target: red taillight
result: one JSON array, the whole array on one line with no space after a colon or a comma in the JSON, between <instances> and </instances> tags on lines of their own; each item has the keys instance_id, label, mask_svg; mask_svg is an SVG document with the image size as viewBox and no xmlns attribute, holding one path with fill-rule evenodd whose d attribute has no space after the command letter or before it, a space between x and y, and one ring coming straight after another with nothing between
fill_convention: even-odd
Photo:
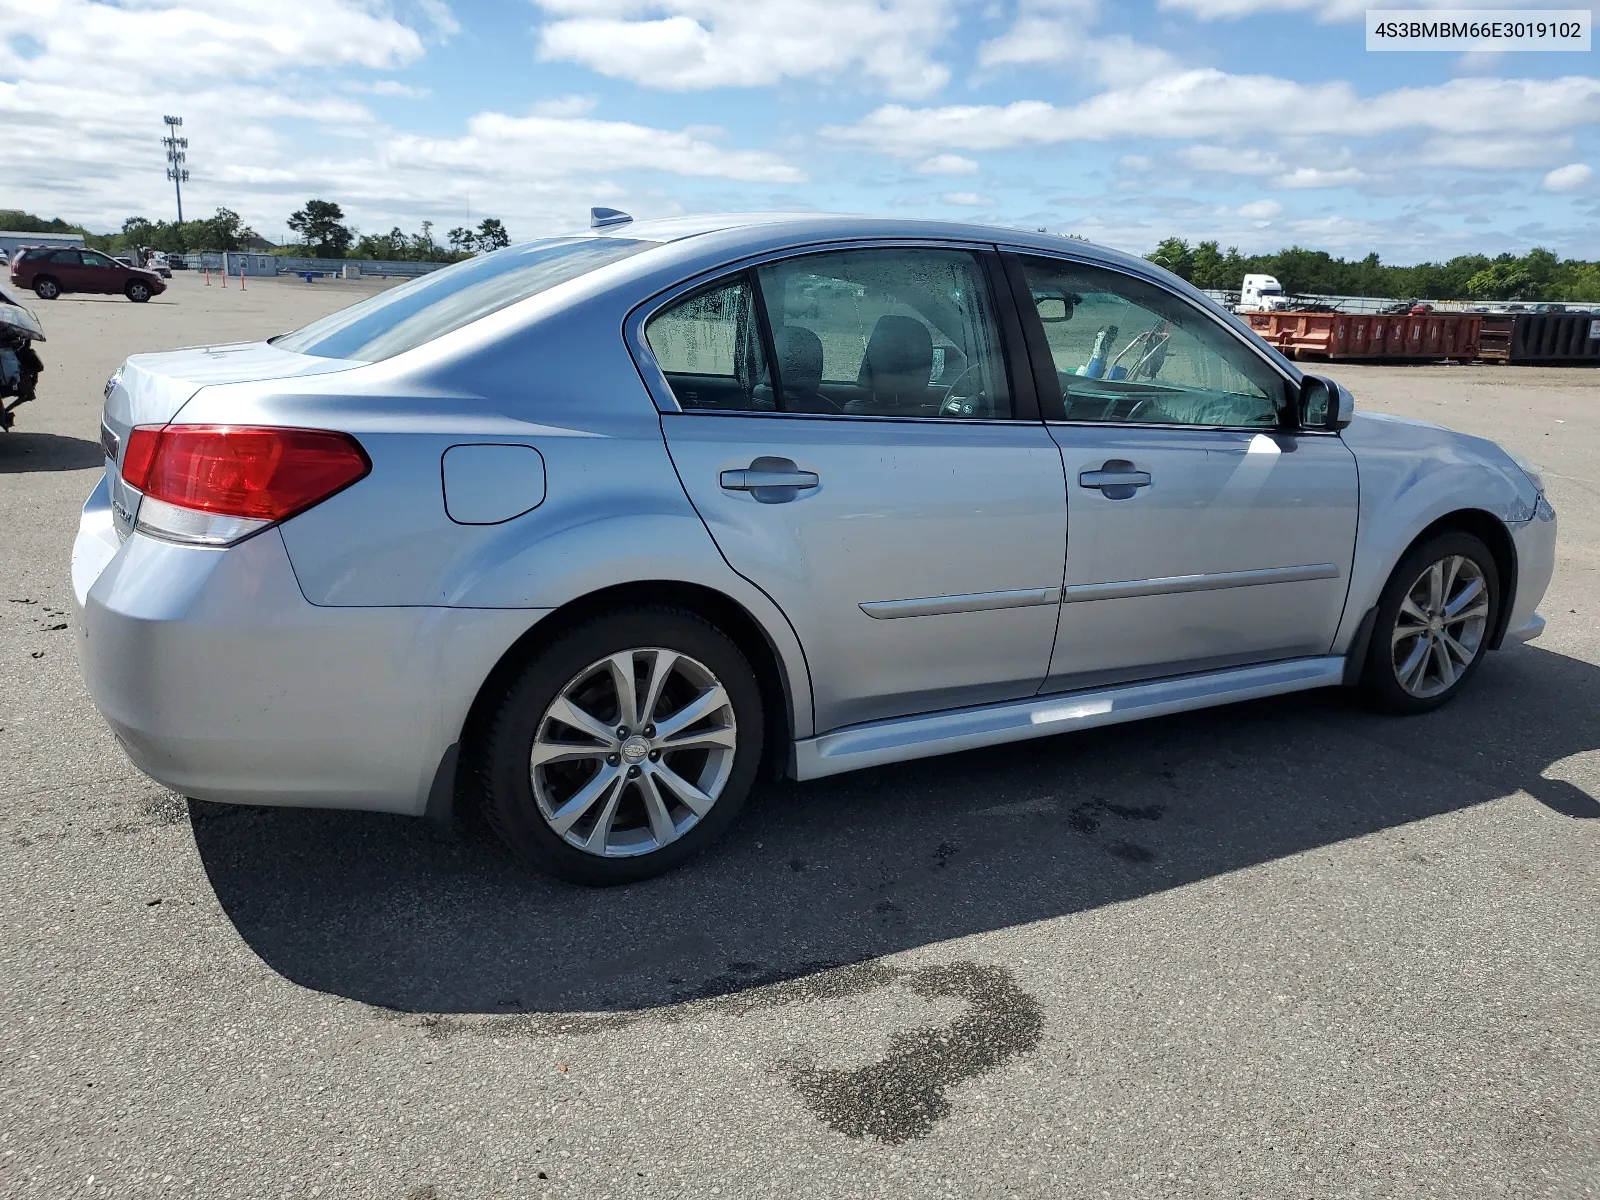
<instances>
[{"instance_id":1,"label":"red taillight","mask_svg":"<svg viewBox=\"0 0 1600 1200\"><path fill-rule=\"evenodd\" d=\"M320 502L364 477L371 470L370 460L359 443L348 434L319 430L246 426L174 425L135 427L130 433L122 467L125 482L145 495L184 508L221 515L271 521L284 520Z\"/></svg>"}]
</instances>

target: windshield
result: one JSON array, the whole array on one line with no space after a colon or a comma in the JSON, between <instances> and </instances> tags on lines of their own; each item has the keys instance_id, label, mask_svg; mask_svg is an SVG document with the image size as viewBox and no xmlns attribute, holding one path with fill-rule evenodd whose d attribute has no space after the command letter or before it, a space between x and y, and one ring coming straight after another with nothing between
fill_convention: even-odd
<instances>
[{"instance_id":1,"label":"windshield","mask_svg":"<svg viewBox=\"0 0 1600 1200\"><path fill-rule=\"evenodd\" d=\"M290 333L270 340L277 348L313 356L376 362L416 347L506 307L599 268L660 244L652 241L586 237L548 240L508 248L454 265L379 294Z\"/></svg>"}]
</instances>

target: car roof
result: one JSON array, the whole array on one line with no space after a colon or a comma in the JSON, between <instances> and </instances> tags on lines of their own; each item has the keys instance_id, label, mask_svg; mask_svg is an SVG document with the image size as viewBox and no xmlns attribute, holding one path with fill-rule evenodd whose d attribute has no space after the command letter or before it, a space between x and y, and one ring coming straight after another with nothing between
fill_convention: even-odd
<instances>
[{"instance_id":1,"label":"car roof","mask_svg":"<svg viewBox=\"0 0 1600 1200\"><path fill-rule=\"evenodd\" d=\"M1076 237L974 223L861 215L782 211L702 214L638 220L564 235L648 240L671 244L693 241L698 245L678 245L679 257L731 260L776 249L819 242L902 238L987 243L1072 255L1110 265L1149 271L1152 265L1144 259Z\"/></svg>"}]
</instances>

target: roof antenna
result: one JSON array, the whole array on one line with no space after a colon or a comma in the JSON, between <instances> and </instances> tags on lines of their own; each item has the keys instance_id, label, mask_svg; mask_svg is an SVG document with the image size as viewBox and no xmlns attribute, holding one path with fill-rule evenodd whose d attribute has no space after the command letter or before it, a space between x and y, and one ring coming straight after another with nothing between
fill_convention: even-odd
<instances>
[{"instance_id":1,"label":"roof antenna","mask_svg":"<svg viewBox=\"0 0 1600 1200\"><path fill-rule=\"evenodd\" d=\"M590 212L590 228L599 228L630 223L633 219L631 215L623 211L607 207L591 207Z\"/></svg>"}]
</instances>

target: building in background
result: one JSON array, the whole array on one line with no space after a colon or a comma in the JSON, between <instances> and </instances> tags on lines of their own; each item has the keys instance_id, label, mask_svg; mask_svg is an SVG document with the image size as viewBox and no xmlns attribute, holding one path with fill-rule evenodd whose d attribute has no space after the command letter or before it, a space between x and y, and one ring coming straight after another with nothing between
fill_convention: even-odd
<instances>
[{"instance_id":1,"label":"building in background","mask_svg":"<svg viewBox=\"0 0 1600 1200\"><path fill-rule=\"evenodd\" d=\"M85 241L83 234L0 231L0 257L8 260L19 250L36 247L84 247Z\"/></svg>"}]
</instances>

